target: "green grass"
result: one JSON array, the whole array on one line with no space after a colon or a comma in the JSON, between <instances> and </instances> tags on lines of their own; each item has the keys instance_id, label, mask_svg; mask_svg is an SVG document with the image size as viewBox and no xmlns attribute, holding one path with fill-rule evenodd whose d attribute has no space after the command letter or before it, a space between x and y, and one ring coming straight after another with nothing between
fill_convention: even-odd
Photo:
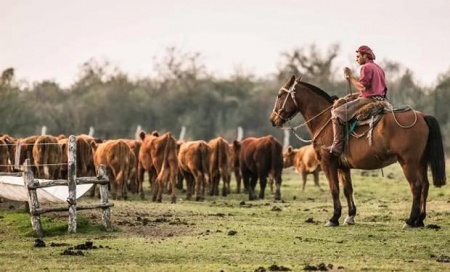
<instances>
[{"instance_id":1,"label":"green grass","mask_svg":"<svg viewBox=\"0 0 450 272\"><path fill-rule=\"evenodd\" d=\"M290 268L294 271L302 271L305 265L333 264L333 271L340 267L347 271L437 271L450 270L450 263L436 262L441 255L450 256L450 214L449 205L450 187L437 188L430 186L426 225L432 224L440 226L439 230L427 228L407 230L402 229L404 221L409 215L411 204L411 196L408 183L404 179L397 164L383 170L386 177L390 173L394 178L381 177L381 171L374 171L379 177L361 176L361 171L353 171L352 175L358 211L355 226L341 226L334 228L327 228L323 226L331 216L333 208L326 180L321 174L321 185L326 191L322 192L314 186L310 176L304 193L300 190L300 177L289 168L283 174L282 202L274 202L270 192L266 192L266 200L249 201L245 194L233 194L227 197L209 197L203 202L186 201L184 193L177 194L181 200L176 204L170 204L170 197L165 195L162 204L154 203L134 196L128 201L114 201L113 220L115 232L104 232L100 223L100 212L78 213L77 234L67 234L67 216L63 213L57 217L42 217L46 248L33 248L34 238L28 214L18 211L0 211L0 271L60 271L65 270L88 271L254 271L260 267L268 268L274 264ZM61 254L66 247L50 247L50 243L74 245L81 244L90 239L96 246L103 245L102 249L83 251L85 256L67 256ZM342 223L347 212L345 199L341 193L343 209ZM78 202L92 202L85 197ZM312 218L313 223L306 223L307 218ZM231 230L237 234L230 235Z\"/></svg>"}]
</instances>

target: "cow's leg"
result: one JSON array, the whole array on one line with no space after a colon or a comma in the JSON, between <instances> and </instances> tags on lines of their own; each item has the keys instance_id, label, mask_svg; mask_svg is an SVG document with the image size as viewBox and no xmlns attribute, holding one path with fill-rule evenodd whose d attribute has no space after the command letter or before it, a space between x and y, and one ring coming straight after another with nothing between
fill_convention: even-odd
<instances>
[{"instance_id":1,"label":"cow's leg","mask_svg":"<svg viewBox=\"0 0 450 272\"><path fill-rule=\"evenodd\" d=\"M223 184L222 189L222 196L227 196L227 195L230 191L230 176L227 170L223 170L221 175L222 177Z\"/></svg>"},{"instance_id":2,"label":"cow's leg","mask_svg":"<svg viewBox=\"0 0 450 272\"><path fill-rule=\"evenodd\" d=\"M136 191L140 196L141 199L144 199L145 197L143 188L143 184L145 171L141 165L139 163L137 173L137 187Z\"/></svg>"},{"instance_id":3,"label":"cow's leg","mask_svg":"<svg viewBox=\"0 0 450 272\"><path fill-rule=\"evenodd\" d=\"M187 192L186 198L187 200L191 200L193 192L194 192L194 182L193 177L190 173L184 172L183 171L183 175L186 181L186 188L187 186L186 194Z\"/></svg>"},{"instance_id":4,"label":"cow's leg","mask_svg":"<svg viewBox=\"0 0 450 272\"><path fill-rule=\"evenodd\" d=\"M267 182L267 176L265 175L263 175L259 177L260 183L260 190L259 197L260 199L264 199L265 194L265 190ZM272 183L272 188L273 186L273 181ZM256 184L255 185L256 187ZM273 191L273 188L272 189Z\"/></svg>"},{"instance_id":5,"label":"cow's leg","mask_svg":"<svg viewBox=\"0 0 450 272\"><path fill-rule=\"evenodd\" d=\"M302 180L302 190L304 193L306 184L307 178L307 172L301 172Z\"/></svg>"},{"instance_id":6,"label":"cow's leg","mask_svg":"<svg viewBox=\"0 0 450 272\"><path fill-rule=\"evenodd\" d=\"M275 188L276 186L275 193L275 200L281 200L281 186L282 182L281 173L279 174L274 177L275 183Z\"/></svg>"},{"instance_id":7,"label":"cow's leg","mask_svg":"<svg viewBox=\"0 0 450 272\"><path fill-rule=\"evenodd\" d=\"M204 192L204 178L203 174L197 171L196 171L192 174L194 174L196 190L195 194L196 196L196 201L201 201L205 198L202 196L202 192Z\"/></svg>"},{"instance_id":8,"label":"cow's leg","mask_svg":"<svg viewBox=\"0 0 450 272\"><path fill-rule=\"evenodd\" d=\"M324 190L320 187L319 178L319 170L317 169L311 174L313 174L314 180L315 185L323 192Z\"/></svg>"},{"instance_id":9,"label":"cow's leg","mask_svg":"<svg viewBox=\"0 0 450 272\"><path fill-rule=\"evenodd\" d=\"M250 184L251 185L247 186L250 198L250 200L256 200L257 198L257 194L256 196L255 190L258 179L258 175L256 174L251 174L250 179Z\"/></svg>"},{"instance_id":10,"label":"cow's leg","mask_svg":"<svg viewBox=\"0 0 450 272\"><path fill-rule=\"evenodd\" d=\"M176 168L175 169L171 169L170 175L171 191L171 203L176 203L177 201L176 192L177 182L178 172Z\"/></svg>"},{"instance_id":11,"label":"cow's leg","mask_svg":"<svg viewBox=\"0 0 450 272\"><path fill-rule=\"evenodd\" d=\"M237 186L236 193L241 193L242 176L239 167L234 167L234 172ZM243 186L245 187L245 185ZM245 190L245 188L243 189Z\"/></svg>"}]
</instances>

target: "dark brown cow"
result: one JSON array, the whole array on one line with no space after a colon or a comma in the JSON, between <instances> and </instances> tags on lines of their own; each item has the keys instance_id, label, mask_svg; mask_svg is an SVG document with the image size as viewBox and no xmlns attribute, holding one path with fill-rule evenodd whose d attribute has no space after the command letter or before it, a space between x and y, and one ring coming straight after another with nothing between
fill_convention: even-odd
<instances>
[{"instance_id":1,"label":"dark brown cow","mask_svg":"<svg viewBox=\"0 0 450 272\"><path fill-rule=\"evenodd\" d=\"M219 196L219 186L220 180L221 178L223 183L222 190L222 196L226 196L231 192L230 185L229 161L230 153L229 143L221 137L216 138L211 140L208 143L211 149L210 164L210 195Z\"/></svg>"},{"instance_id":2,"label":"dark brown cow","mask_svg":"<svg viewBox=\"0 0 450 272\"><path fill-rule=\"evenodd\" d=\"M139 155L139 171L140 186L142 186L143 174L144 171L148 171L153 194L153 201L162 202L162 195L166 182L170 182L171 188L171 199L172 203L176 203L176 184L178 171L177 148L177 144L175 139L170 132L168 132L160 136L156 131L150 134L146 134L144 130L140 134L142 143Z\"/></svg>"},{"instance_id":3,"label":"dark brown cow","mask_svg":"<svg viewBox=\"0 0 450 272\"><path fill-rule=\"evenodd\" d=\"M133 155L129 146L122 140L109 140L105 142L98 144L94 142L92 144L96 150L94 154L94 162L96 169L102 164L106 166L107 172L110 179L111 193L113 199L127 199L127 181L131 166L130 163L130 156Z\"/></svg>"},{"instance_id":4,"label":"dark brown cow","mask_svg":"<svg viewBox=\"0 0 450 272\"><path fill-rule=\"evenodd\" d=\"M236 152L234 148L234 144L232 143L233 144L229 144L229 159L228 164L229 162L229 173L233 172L235 177L237 187L236 189L236 193L241 193L242 175L241 177L239 158L239 154L236 154Z\"/></svg>"},{"instance_id":5,"label":"dark brown cow","mask_svg":"<svg viewBox=\"0 0 450 272\"><path fill-rule=\"evenodd\" d=\"M138 172L139 171L138 166L138 162L139 154L142 142L137 140L131 139L124 139L125 143L126 142L133 152L133 156L130 157L131 163L134 167L130 173L129 178L128 184L128 188L131 192L135 194L139 193L139 189Z\"/></svg>"},{"instance_id":6,"label":"dark brown cow","mask_svg":"<svg viewBox=\"0 0 450 272\"><path fill-rule=\"evenodd\" d=\"M298 174L299 173L302 177L303 184L302 185L302 191L304 191L308 175L312 174L314 178L314 182L317 187L322 191L323 191L319 184L319 179L320 163L316 155L313 145L308 145L302 147L298 149L293 149L290 145L283 154L283 159L285 168L293 166Z\"/></svg>"},{"instance_id":7,"label":"dark brown cow","mask_svg":"<svg viewBox=\"0 0 450 272\"><path fill-rule=\"evenodd\" d=\"M275 200L281 200L281 194L280 190L282 179L281 177L283 168L282 145L271 135L259 138L250 137L245 139L240 142L236 141L233 142L236 154L239 154L239 160L241 172L245 186L249 193L249 200L253 200L257 199L255 188L259 178L260 183L260 190L259 197L263 200L267 179L269 176L275 180L276 185Z\"/></svg>"},{"instance_id":8,"label":"dark brown cow","mask_svg":"<svg viewBox=\"0 0 450 272\"><path fill-rule=\"evenodd\" d=\"M181 144L178 155L178 161L179 167L186 181L187 187L187 199L190 200L195 189L195 197L196 201L204 200L205 194L205 190L207 186L207 180L205 176L209 174L209 164L211 153L211 149L205 141L189 141Z\"/></svg>"},{"instance_id":9,"label":"dark brown cow","mask_svg":"<svg viewBox=\"0 0 450 272\"><path fill-rule=\"evenodd\" d=\"M36 168L36 178L50 179L54 180L59 178L60 173L60 169L62 166L62 150L60 146L56 137L49 135L42 135L37 138L35 142L32 150L34 161Z\"/></svg>"}]
</instances>

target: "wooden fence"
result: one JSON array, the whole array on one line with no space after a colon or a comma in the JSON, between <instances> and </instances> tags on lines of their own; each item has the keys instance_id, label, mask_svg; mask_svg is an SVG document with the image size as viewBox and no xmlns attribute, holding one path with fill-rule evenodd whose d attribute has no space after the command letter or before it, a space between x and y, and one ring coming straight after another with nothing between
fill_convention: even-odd
<instances>
[{"instance_id":1,"label":"wooden fence","mask_svg":"<svg viewBox=\"0 0 450 272\"><path fill-rule=\"evenodd\" d=\"M100 166L96 177L76 177L76 136L71 135L68 140L68 180L51 180L35 179L31 168L32 166L29 159L25 160L23 172L24 183L28 190L28 201L30 212L32 226L34 230L39 238L43 238L43 232L40 217L41 214L52 212L59 212L68 211L69 216L68 223L68 233L75 233L77 228L77 210L95 209L97 208L102 209L102 217L103 225L107 231L112 231L111 220L111 207L115 205L109 202L108 198L109 194L108 188L109 179L106 173L106 167L103 165ZM41 208L39 202L36 190L39 188L51 187L54 186L68 186L68 197L67 199L68 207L63 207ZM96 205L77 205L76 189L79 184L98 184L100 188L101 203Z\"/></svg>"}]
</instances>

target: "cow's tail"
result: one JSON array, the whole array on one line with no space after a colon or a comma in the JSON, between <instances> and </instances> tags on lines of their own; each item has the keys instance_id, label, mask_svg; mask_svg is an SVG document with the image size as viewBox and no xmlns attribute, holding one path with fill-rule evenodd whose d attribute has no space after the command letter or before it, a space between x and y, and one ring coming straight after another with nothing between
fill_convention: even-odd
<instances>
[{"instance_id":1,"label":"cow's tail","mask_svg":"<svg viewBox=\"0 0 450 272\"><path fill-rule=\"evenodd\" d=\"M201 149L201 155L200 153L202 172L205 173L209 173L209 164L210 152L208 152L208 145L205 143L203 143ZM218 160L217 161L218 163Z\"/></svg>"},{"instance_id":2,"label":"cow's tail","mask_svg":"<svg viewBox=\"0 0 450 272\"><path fill-rule=\"evenodd\" d=\"M172 143L173 142L169 140L172 136L170 132L169 131L166 135L166 139L165 140L166 144L164 148L163 159L163 160L160 172L158 174L157 178L157 182L159 183L162 181L166 181L168 178L169 171L165 170L168 166L168 156L169 148Z\"/></svg>"},{"instance_id":3,"label":"cow's tail","mask_svg":"<svg viewBox=\"0 0 450 272\"><path fill-rule=\"evenodd\" d=\"M217 171L219 171L220 159L220 144L219 142L215 142L216 146L213 148L212 149L211 159L210 164L211 162L210 169L211 169L210 174L211 178L217 175Z\"/></svg>"},{"instance_id":4,"label":"cow's tail","mask_svg":"<svg viewBox=\"0 0 450 272\"><path fill-rule=\"evenodd\" d=\"M273 178L276 174L276 171L278 168L279 159L277 155L277 146L274 138L272 136L271 139L270 143L271 147L271 165L269 174L270 172Z\"/></svg>"},{"instance_id":5,"label":"cow's tail","mask_svg":"<svg viewBox=\"0 0 450 272\"><path fill-rule=\"evenodd\" d=\"M41 149L42 159L40 163L43 164L43 168L44 176L47 180L48 179L50 178L49 163L49 155L51 147L50 145L50 141L47 140L47 137L45 140L38 144L42 144Z\"/></svg>"},{"instance_id":6,"label":"cow's tail","mask_svg":"<svg viewBox=\"0 0 450 272\"><path fill-rule=\"evenodd\" d=\"M119 170L117 173L116 177L116 181L119 186L117 186L117 190L121 190L121 194L115 194L118 195L126 195L128 175L129 159L129 149L128 145L124 142L120 140L118 143L117 156L117 160L119 164Z\"/></svg>"},{"instance_id":7,"label":"cow's tail","mask_svg":"<svg viewBox=\"0 0 450 272\"><path fill-rule=\"evenodd\" d=\"M427 124L429 128L429 133L425 153L426 160L430 167L432 172L433 184L438 187L445 185L446 182L445 158L442 137L439 125L435 117L428 115L423 118Z\"/></svg>"}]
</instances>

